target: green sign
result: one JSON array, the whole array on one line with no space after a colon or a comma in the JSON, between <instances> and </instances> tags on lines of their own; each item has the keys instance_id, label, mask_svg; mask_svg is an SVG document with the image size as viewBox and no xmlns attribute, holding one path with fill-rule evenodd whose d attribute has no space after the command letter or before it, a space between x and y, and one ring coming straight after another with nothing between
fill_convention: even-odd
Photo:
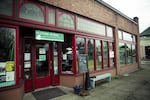
<instances>
[{"instance_id":1,"label":"green sign","mask_svg":"<svg viewBox=\"0 0 150 100\"><path fill-rule=\"evenodd\" d=\"M39 55L39 61L46 61L46 55Z\"/></svg>"},{"instance_id":2,"label":"green sign","mask_svg":"<svg viewBox=\"0 0 150 100\"><path fill-rule=\"evenodd\" d=\"M39 30L36 30L35 33L35 38L38 40L42 40L55 41L64 42L64 34L60 33L52 32L43 31Z\"/></svg>"}]
</instances>

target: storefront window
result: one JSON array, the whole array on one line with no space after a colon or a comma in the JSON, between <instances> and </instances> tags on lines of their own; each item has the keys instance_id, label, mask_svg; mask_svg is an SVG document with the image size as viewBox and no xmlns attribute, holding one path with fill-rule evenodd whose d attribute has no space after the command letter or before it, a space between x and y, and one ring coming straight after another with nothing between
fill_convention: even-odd
<instances>
[{"instance_id":1,"label":"storefront window","mask_svg":"<svg viewBox=\"0 0 150 100\"><path fill-rule=\"evenodd\" d=\"M132 55L133 63L136 62L136 45L132 45Z\"/></svg>"},{"instance_id":2,"label":"storefront window","mask_svg":"<svg viewBox=\"0 0 150 100\"><path fill-rule=\"evenodd\" d=\"M32 69L31 64L32 66L31 61L32 63L31 58L31 43L32 43L29 39L25 39L25 44L24 48L25 46L24 53L24 75L25 73L24 77L27 79L31 78L32 74L31 76L32 71L31 73Z\"/></svg>"},{"instance_id":3,"label":"storefront window","mask_svg":"<svg viewBox=\"0 0 150 100\"><path fill-rule=\"evenodd\" d=\"M119 43L119 47L120 57L120 64L121 66L125 64L125 59L126 55L125 50L126 45L123 43Z\"/></svg>"},{"instance_id":4,"label":"storefront window","mask_svg":"<svg viewBox=\"0 0 150 100\"><path fill-rule=\"evenodd\" d=\"M131 44L126 44L126 54L127 64L133 63L132 62L132 53Z\"/></svg>"},{"instance_id":5,"label":"storefront window","mask_svg":"<svg viewBox=\"0 0 150 100\"><path fill-rule=\"evenodd\" d=\"M19 17L22 18L31 20L40 22L44 22L44 16L42 10L36 5L31 3L27 3L25 4L21 7Z\"/></svg>"},{"instance_id":6,"label":"storefront window","mask_svg":"<svg viewBox=\"0 0 150 100\"><path fill-rule=\"evenodd\" d=\"M49 24L51 24L55 25L55 10L50 9L49 12Z\"/></svg>"},{"instance_id":7,"label":"storefront window","mask_svg":"<svg viewBox=\"0 0 150 100\"><path fill-rule=\"evenodd\" d=\"M15 42L16 34L16 30L13 28L0 27L0 87L11 86L11 85L15 85L16 81L15 72L16 74L15 70L16 72L15 59L15 46L16 48Z\"/></svg>"},{"instance_id":8,"label":"storefront window","mask_svg":"<svg viewBox=\"0 0 150 100\"><path fill-rule=\"evenodd\" d=\"M104 43L103 47L104 45L104 69L107 69L108 67L108 42L106 41L102 42Z\"/></svg>"},{"instance_id":9,"label":"storefront window","mask_svg":"<svg viewBox=\"0 0 150 100\"><path fill-rule=\"evenodd\" d=\"M77 30L82 31L93 33L100 35L105 35L106 31L105 33L105 25L91 21L81 18L77 17Z\"/></svg>"},{"instance_id":10,"label":"storefront window","mask_svg":"<svg viewBox=\"0 0 150 100\"><path fill-rule=\"evenodd\" d=\"M88 39L88 45L87 43L88 47L88 67L90 71L93 71L94 69L94 43L93 39Z\"/></svg>"},{"instance_id":11,"label":"storefront window","mask_svg":"<svg viewBox=\"0 0 150 100\"><path fill-rule=\"evenodd\" d=\"M72 35L66 34L65 35L65 39L63 44L62 45L62 73L71 74L73 74L73 58L72 43Z\"/></svg>"},{"instance_id":12,"label":"storefront window","mask_svg":"<svg viewBox=\"0 0 150 100\"><path fill-rule=\"evenodd\" d=\"M75 25L74 24L74 16L60 11L58 13L59 18L58 16L58 26L63 27L74 29Z\"/></svg>"},{"instance_id":13,"label":"storefront window","mask_svg":"<svg viewBox=\"0 0 150 100\"><path fill-rule=\"evenodd\" d=\"M77 36L76 41L76 45L77 49L76 47L77 54L85 54L85 42L84 38L78 38Z\"/></svg>"},{"instance_id":14,"label":"storefront window","mask_svg":"<svg viewBox=\"0 0 150 100\"><path fill-rule=\"evenodd\" d=\"M53 60L54 70L53 68L54 72L54 75L57 75L58 73L58 44L55 42L53 42Z\"/></svg>"},{"instance_id":15,"label":"storefront window","mask_svg":"<svg viewBox=\"0 0 150 100\"><path fill-rule=\"evenodd\" d=\"M113 43L110 42L109 45L109 55L110 63L110 67L114 67L114 54Z\"/></svg>"},{"instance_id":16,"label":"storefront window","mask_svg":"<svg viewBox=\"0 0 150 100\"><path fill-rule=\"evenodd\" d=\"M12 1L14 0L1 0L0 3L0 14L11 16L12 16L12 7L13 9L12 4L13 4Z\"/></svg>"},{"instance_id":17,"label":"storefront window","mask_svg":"<svg viewBox=\"0 0 150 100\"><path fill-rule=\"evenodd\" d=\"M113 28L112 28L108 26L106 27L107 31L107 36L112 37L113 37Z\"/></svg>"},{"instance_id":18,"label":"storefront window","mask_svg":"<svg viewBox=\"0 0 150 100\"><path fill-rule=\"evenodd\" d=\"M85 54L85 38L83 38L77 37L76 40L76 51L77 57L79 57L79 55ZM78 72L79 72L79 68L78 70L79 66L78 67L79 63L79 58L77 58L76 62L77 61L76 63L77 67L76 67Z\"/></svg>"},{"instance_id":19,"label":"storefront window","mask_svg":"<svg viewBox=\"0 0 150 100\"><path fill-rule=\"evenodd\" d=\"M123 40L123 38L122 31L118 31L119 39Z\"/></svg>"},{"instance_id":20,"label":"storefront window","mask_svg":"<svg viewBox=\"0 0 150 100\"><path fill-rule=\"evenodd\" d=\"M132 35L126 32L123 32L123 40L132 41Z\"/></svg>"},{"instance_id":21,"label":"storefront window","mask_svg":"<svg viewBox=\"0 0 150 100\"><path fill-rule=\"evenodd\" d=\"M97 70L101 70L102 68L102 60L101 47L101 41L100 40L96 40L96 45L95 43L96 47L96 68Z\"/></svg>"},{"instance_id":22,"label":"storefront window","mask_svg":"<svg viewBox=\"0 0 150 100\"><path fill-rule=\"evenodd\" d=\"M121 65L126 64L131 64L135 62L136 62L136 56L137 58L136 51L136 36L132 34L119 30L118 32L119 36L119 40L121 35L122 36L122 40L126 40L124 41L120 41L123 43L119 43L120 51L120 63Z\"/></svg>"}]
</instances>

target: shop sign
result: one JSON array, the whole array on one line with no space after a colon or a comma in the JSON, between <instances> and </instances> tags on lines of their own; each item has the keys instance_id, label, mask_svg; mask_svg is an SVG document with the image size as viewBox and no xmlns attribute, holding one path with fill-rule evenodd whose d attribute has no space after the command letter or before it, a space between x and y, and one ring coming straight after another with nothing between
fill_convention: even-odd
<instances>
[{"instance_id":1,"label":"shop sign","mask_svg":"<svg viewBox=\"0 0 150 100\"><path fill-rule=\"evenodd\" d=\"M64 34L60 33L52 32L43 31L39 30L36 30L35 33L35 38L38 40L42 40L53 41L64 42Z\"/></svg>"}]
</instances>

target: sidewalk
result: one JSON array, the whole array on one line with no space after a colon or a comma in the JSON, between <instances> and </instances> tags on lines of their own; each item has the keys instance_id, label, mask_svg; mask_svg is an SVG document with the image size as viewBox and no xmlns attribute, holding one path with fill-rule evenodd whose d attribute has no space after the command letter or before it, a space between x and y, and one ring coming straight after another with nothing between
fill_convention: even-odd
<instances>
[{"instance_id":1,"label":"sidewalk","mask_svg":"<svg viewBox=\"0 0 150 100\"><path fill-rule=\"evenodd\" d=\"M77 95L73 93L73 89L60 86L57 86L61 89L67 93L68 94L55 98L51 99L54 100L150 100L150 64L145 64L141 65L142 68L140 70L130 74L127 76L122 76L117 79L113 80L111 81L113 82L102 84L98 84L95 89L89 90L89 95L84 97ZM35 100L31 93L29 93L25 95L23 100Z\"/></svg>"}]
</instances>

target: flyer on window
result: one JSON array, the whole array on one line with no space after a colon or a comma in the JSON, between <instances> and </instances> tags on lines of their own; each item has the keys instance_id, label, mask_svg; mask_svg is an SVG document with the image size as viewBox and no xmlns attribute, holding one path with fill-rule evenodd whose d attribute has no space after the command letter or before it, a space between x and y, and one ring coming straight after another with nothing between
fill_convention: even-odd
<instances>
[{"instance_id":1,"label":"flyer on window","mask_svg":"<svg viewBox=\"0 0 150 100\"><path fill-rule=\"evenodd\" d=\"M4 62L0 62L0 76L3 75L5 75L6 71L6 63Z\"/></svg>"}]
</instances>

